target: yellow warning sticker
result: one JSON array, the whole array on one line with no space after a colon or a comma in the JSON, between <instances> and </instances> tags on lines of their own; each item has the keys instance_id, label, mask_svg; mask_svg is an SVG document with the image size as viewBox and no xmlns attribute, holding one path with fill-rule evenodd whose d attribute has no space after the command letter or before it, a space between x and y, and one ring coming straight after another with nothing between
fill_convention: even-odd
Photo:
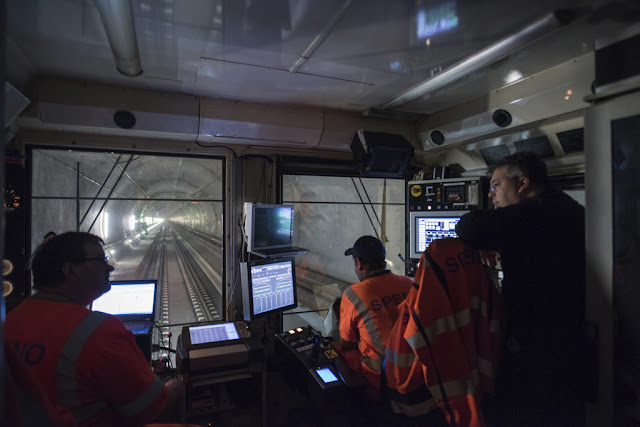
<instances>
[{"instance_id":1,"label":"yellow warning sticker","mask_svg":"<svg viewBox=\"0 0 640 427\"><path fill-rule=\"evenodd\" d=\"M337 352L335 350L332 349L324 351L325 356L329 359L337 358L338 356Z\"/></svg>"},{"instance_id":2,"label":"yellow warning sticker","mask_svg":"<svg viewBox=\"0 0 640 427\"><path fill-rule=\"evenodd\" d=\"M415 197L417 197L421 195L422 193L422 187L419 185L413 185L411 189L411 195Z\"/></svg>"}]
</instances>

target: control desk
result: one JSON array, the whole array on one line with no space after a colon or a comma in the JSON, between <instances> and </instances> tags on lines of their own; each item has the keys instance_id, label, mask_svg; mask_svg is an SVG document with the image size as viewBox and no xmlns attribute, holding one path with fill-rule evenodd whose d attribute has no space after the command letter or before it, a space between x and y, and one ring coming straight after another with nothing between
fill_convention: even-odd
<instances>
[{"instance_id":1,"label":"control desk","mask_svg":"<svg viewBox=\"0 0 640 427\"><path fill-rule=\"evenodd\" d=\"M339 355L330 338L323 337L320 333L310 326L305 326L276 334L276 354L282 357L283 363L288 366L287 371L297 384L306 384L306 392L315 393L327 390L340 390L346 387L359 387L364 385L363 381L357 377Z\"/></svg>"}]
</instances>

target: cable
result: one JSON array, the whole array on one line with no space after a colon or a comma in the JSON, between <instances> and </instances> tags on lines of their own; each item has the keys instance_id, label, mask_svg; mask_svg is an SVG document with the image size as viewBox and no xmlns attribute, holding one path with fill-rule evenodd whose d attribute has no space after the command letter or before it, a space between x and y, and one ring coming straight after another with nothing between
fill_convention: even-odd
<instances>
[{"instance_id":1,"label":"cable","mask_svg":"<svg viewBox=\"0 0 640 427\"><path fill-rule=\"evenodd\" d=\"M371 217L369 213L363 200L359 190L353 177L351 177L352 182L359 198L362 205L375 233L377 238L379 239L379 235Z\"/></svg>"}]
</instances>

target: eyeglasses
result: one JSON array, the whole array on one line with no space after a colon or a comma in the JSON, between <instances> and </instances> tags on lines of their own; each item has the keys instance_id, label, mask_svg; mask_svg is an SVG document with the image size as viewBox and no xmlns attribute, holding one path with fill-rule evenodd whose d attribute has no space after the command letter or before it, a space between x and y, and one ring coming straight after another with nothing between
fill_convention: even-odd
<instances>
[{"instance_id":1,"label":"eyeglasses","mask_svg":"<svg viewBox=\"0 0 640 427\"><path fill-rule=\"evenodd\" d=\"M75 262L81 263L91 261L101 261L105 263L106 264L108 264L109 260L109 256L103 256L105 257L99 256L95 257L93 257L85 258L77 261Z\"/></svg>"}]
</instances>

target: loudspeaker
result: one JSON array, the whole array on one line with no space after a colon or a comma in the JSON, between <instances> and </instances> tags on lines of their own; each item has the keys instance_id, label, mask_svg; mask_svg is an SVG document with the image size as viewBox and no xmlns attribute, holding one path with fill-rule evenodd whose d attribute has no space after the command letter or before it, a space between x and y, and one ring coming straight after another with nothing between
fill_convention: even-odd
<instances>
[{"instance_id":1,"label":"loudspeaker","mask_svg":"<svg viewBox=\"0 0 640 427\"><path fill-rule=\"evenodd\" d=\"M391 134L374 132L370 132L359 130L354 136L350 147L353 154L353 160L362 176L369 177L402 178L404 174L410 159L414 154L414 148L403 136Z\"/></svg>"}]
</instances>

